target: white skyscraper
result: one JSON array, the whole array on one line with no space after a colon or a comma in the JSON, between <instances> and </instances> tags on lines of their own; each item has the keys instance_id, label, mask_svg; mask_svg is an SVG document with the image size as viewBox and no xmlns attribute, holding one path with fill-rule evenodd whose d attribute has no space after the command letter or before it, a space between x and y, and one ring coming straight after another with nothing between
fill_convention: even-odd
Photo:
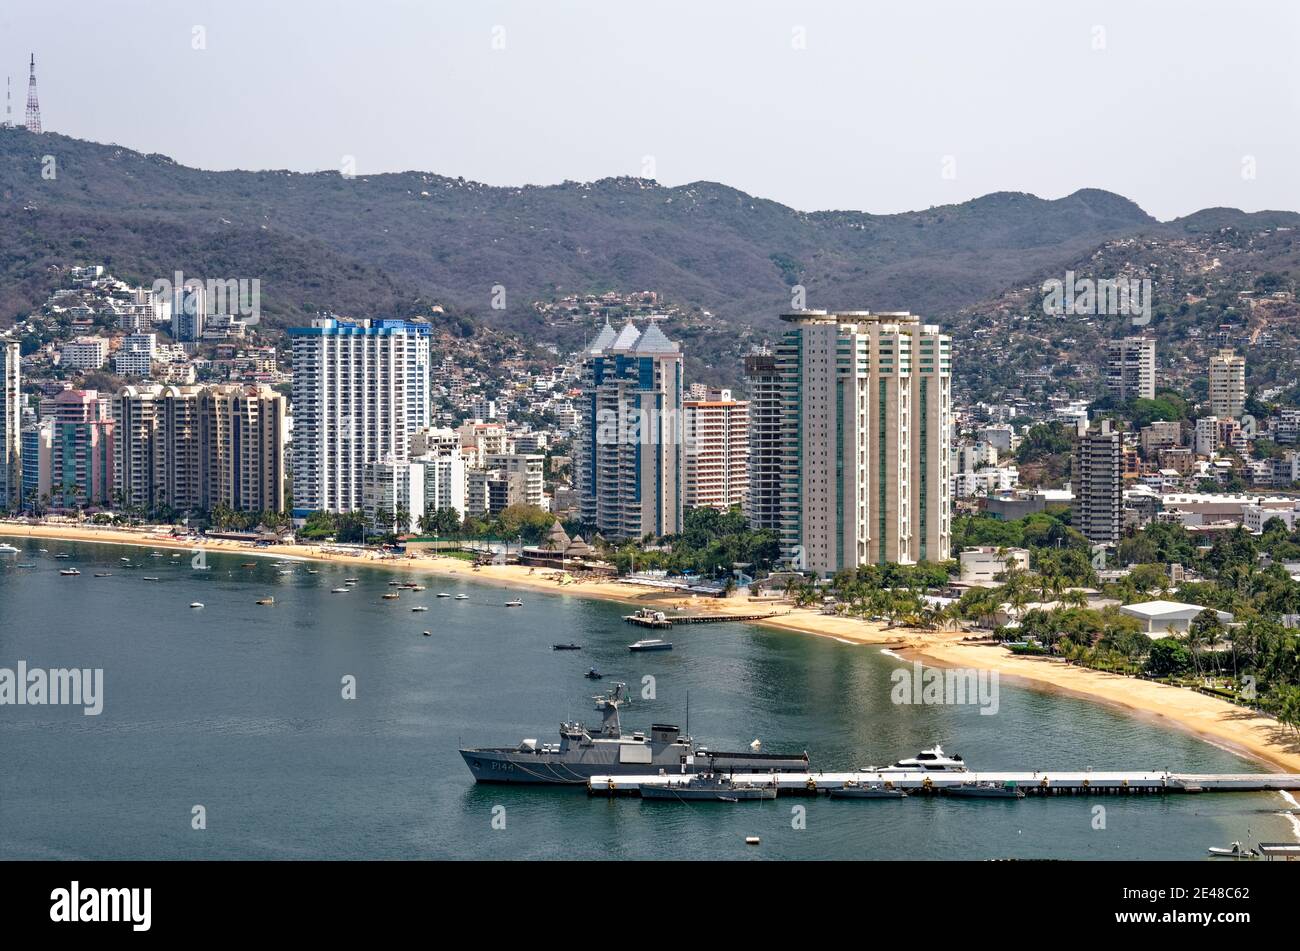
<instances>
[{"instance_id":1,"label":"white skyscraper","mask_svg":"<svg viewBox=\"0 0 1300 951\"><path fill-rule=\"evenodd\" d=\"M313 511L346 512L363 510L366 466L375 462L403 466L408 462L410 437L430 423L429 325L398 320L353 321L330 318L314 320L310 327L291 328L293 371L293 493L295 517L305 517Z\"/></svg>"},{"instance_id":2,"label":"white skyscraper","mask_svg":"<svg viewBox=\"0 0 1300 951\"><path fill-rule=\"evenodd\" d=\"M0 342L0 511L17 508L22 504L22 469L21 448L22 402L20 381L21 359L19 342Z\"/></svg>"}]
</instances>

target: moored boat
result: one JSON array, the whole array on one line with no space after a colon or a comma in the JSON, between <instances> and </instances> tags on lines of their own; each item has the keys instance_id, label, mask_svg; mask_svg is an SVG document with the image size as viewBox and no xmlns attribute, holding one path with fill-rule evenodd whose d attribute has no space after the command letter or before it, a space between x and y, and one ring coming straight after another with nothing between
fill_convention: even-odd
<instances>
[{"instance_id":1,"label":"moored boat","mask_svg":"<svg viewBox=\"0 0 1300 951\"><path fill-rule=\"evenodd\" d=\"M1206 850L1210 856L1216 858L1249 859L1256 859L1261 856L1258 851L1244 847L1240 841L1234 841L1229 848L1210 847Z\"/></svg>"},{"instance_id":2,"label":"moored boat","mask_svg":"<svg viewBox=\"0 0 1300 951\"><path fill-rule=\"evenodd\" d=\"M635 652L659 651L672 650L672 643L661 639L643 639L628 646L629 650Z\"/></svg>"},{"instance_id":3,"label":"moored boat","mask_svg":"<svg viewBox=\"0 0 1300 951\"><path fill-rule=\"evenodd\" d=\"M878 783L868 783L862 784L850 781L840 788L830 790L830 799L897 799L906 798L907 794L904 790L894 788L888 784Z\"/></svg>"},{"instance_id":4,"label":"moored boat","mask_svg":"<svg viewBox=\"0 0 1300 951\"><path fill-rule=\"evenodd\" d=\"M770 800L776 798L777 790L774 784L759 784L735 779L726 775L699 774L678 780L670 780L663 784L643 784L638 787L642 799L653 801L682 802L730 802Z\"/></svg>"},{"instance_id":5,"label":"moored boat","mask_svg":"<svg viewBox=\"0 0 1300 951\"><path fill-rule=\"evenodd\" d=\"M1025 793L1012 784L981 781L979 782L965 782L955 786L945 787L943 791L945 795L961 798L1025 799Z\"/></svg>"}]
</instances>

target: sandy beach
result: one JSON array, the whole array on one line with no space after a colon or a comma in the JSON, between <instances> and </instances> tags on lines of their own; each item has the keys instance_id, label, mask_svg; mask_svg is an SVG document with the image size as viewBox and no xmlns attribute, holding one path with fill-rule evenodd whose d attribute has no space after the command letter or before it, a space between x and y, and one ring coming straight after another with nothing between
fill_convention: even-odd
<instances>
[{"instance_id":1,"label":"sandy beach","mask_svg":"<svg viewBox=\"0 0 1300 951\"><path fill-rule=\"evenodd\" d=\"M775 616L756 622L771 627L832 638L842 642L887 647L903 657L921 659L934 664L993 670L1026 686L1061 691L1117 707L1192 732L1208 741L1289 772L1300 773L1300 741L1280 724L1222 700L1183 689L1069 665L1061 660L1014 656L999 647L962 642L962 633L923 631L825 615L814 609L795 609L783 602L687 597L660 588L609 581L575 580L552 570L506 565L474 566L456 557L381 556L373 552L348 554L328 546L282 545L258 549L247 543L225 540L204 540L203 549L247 556L313 560L445 576L456 575L513 589L615 601L672 613L753 615L774 612ZM72 525L34 525L0 520L0 537L44 538L194 551L195 543L165 533Z\"/></svg>"}]
</instances>

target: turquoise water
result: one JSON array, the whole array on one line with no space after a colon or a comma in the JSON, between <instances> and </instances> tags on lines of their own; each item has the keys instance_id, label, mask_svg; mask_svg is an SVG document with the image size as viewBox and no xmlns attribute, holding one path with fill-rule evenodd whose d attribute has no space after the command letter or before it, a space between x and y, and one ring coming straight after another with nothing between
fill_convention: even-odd
<instances>
[{"instance_id":1,"label":"turquoise water","mask_svg":"<svg viewBox=\"0 0 1300 951\"><path fill-rule=\"evenodd\" d=\"M1030 858L1201 858L1206 846L1240 839L1291 840L1285 800L1275 794L958 801L916 797L899 802L846 802L802 798L760 803L682 805L588 798L583 790L475 786L456 751L459 745L514 745L524 736L553 741L562 718L598 719L584 672L592 664L640 693L643 676L655 677L656 700L635 700L624 712L625 729L682 721L688 690L695 738L714 748L742 748L758 737L768 750L808 750L815 766L835 770L909 756L937 742L981 769L1126 768L1245 772L1264 768L1192 737L1087 701L1001 684L999 713L981 716L976 706L906 706L890 702L890 674L900 663L877 649L734 623L678 628L672 653L629 655L636 632L621 622L622 605L522 591L523 608L503 608L509 592L464 578L298 563L284 576L271 560L209 554L209 571L192 570L189 556L150 558L148 549L11 539L25 552L0 557L0 667L102 667L105 680L105 711L95 718L69 707L0 706L0 858ZM394 579L421 581L428 590L382 601ZM206 809L207 829L191 829L193 806ZM341 679L356 678L356 700L343 700ZM581 652L552 652L553 641L583 643ZM362 579L349 594L330 594L348 576ZM435 598L437 591L468 593L468 602ZM1095 829L1097 805L1105 807L1105 829ZM71 565L84 573L70 579L57 571ZM761 847L744 846L746 835L761 835Z\"/></svg>"}]
</instances>

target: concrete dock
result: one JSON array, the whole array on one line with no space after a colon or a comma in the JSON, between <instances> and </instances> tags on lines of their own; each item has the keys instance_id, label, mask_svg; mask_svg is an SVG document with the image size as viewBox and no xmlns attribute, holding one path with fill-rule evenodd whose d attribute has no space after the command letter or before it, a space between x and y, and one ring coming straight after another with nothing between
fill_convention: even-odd
<instances>
[{"instance_id":1,"label":"concrete dock","mask_svg":"<svg viewBox=\"0 0 1300 951\"><path fill-rule=\"evenodd\" d=\"M1243 792L1300 790L1300 774L1183 774L1160 771L1048 771L1000 772L863 772L757 773L735 774L738 781L775 786L779 795L821 796L848 783L867 784L887 784L914 794L941 794L944 788L970 782L1013 784L1027 795L1129 795L1216 792ZM690 776L676 772L650 775L596 776L588 781L589 794L604 796L639 796L641 785L660 786L685 782Z\"/></svg>"}]
</instances>

